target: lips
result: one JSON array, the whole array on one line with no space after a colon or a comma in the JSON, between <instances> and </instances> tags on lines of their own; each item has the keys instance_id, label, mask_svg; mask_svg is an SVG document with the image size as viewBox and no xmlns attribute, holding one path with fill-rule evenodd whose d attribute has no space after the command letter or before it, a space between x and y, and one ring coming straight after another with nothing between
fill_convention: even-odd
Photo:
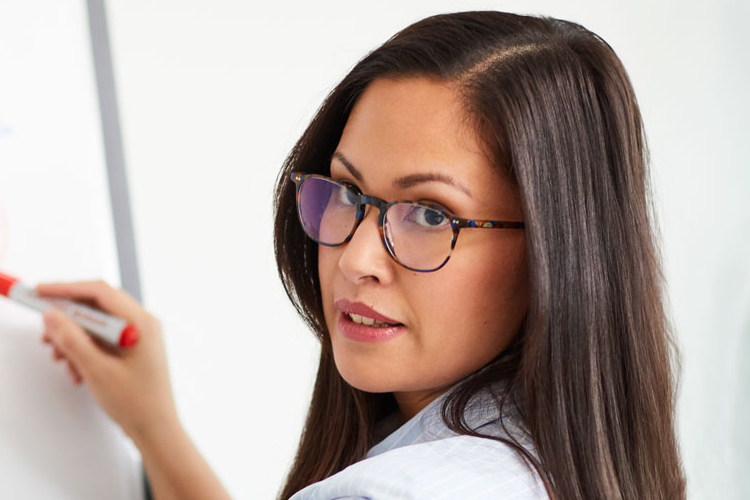
<instances>
[{"instance_id":1,"label":"lips","mask_svg":"<svg viewBox=\"0 0 750 500\"><path fill-rule=\"evenodd\" d=\"M353 302L346 299L340 299L335 302L336 307L344 313L349 314L354 314L371 318L381 323L385 323L393 325L399 325L403 324L394 319L388 317L380 313L360 302Z\"/></svg>"},{"instance_id":2,"label":"lips","mask_svg":"<svg viewBox=\"0 0 750 500\"><path fill-rule=\"evenodd\" d=\"M387 342L402 335L406 331L406 327L401 324L395 324L383 326L369 326L352 321L347 313L338 313L337 330L343 337L359 343L380 344Z\"/></svg>"}]
</instances>

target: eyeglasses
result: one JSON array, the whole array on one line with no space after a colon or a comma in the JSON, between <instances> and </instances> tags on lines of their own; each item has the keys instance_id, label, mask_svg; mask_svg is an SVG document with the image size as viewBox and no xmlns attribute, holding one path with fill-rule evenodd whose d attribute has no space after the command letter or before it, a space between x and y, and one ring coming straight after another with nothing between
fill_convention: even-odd
<instances>
[{"instance_id":1,"label":"eyeglasses","mask_svg":"<svg viewBox=\"0 0 750 500\"><path fill-rule=\"evenodd\" d=\"M293 172L290 176L296 187L296 198L299 220L306 235L319 244L333 247L342 245L350 240L358 226L364 218L367 204L379 208L378 226L383 244L388 252L397 263L410 270L421 272L437 271L448 262L461 228L493 228L522 229L525 223L521 222L463 219L454 216L438 206L406 200L387 202L374 196L362 194L357 187L344 181L335 181L325 176Z\"/></svg>"}]
</instances>

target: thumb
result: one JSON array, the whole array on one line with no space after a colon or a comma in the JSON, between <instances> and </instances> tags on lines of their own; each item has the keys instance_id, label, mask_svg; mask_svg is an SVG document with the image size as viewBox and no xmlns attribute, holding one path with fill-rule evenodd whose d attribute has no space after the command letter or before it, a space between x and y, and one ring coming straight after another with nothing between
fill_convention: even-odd
<instances>
[{"instance_id":1,"label":"thumb","mask_svg":"<svg viewBox=\"0 0 750 500\"><path fill-rule=\"evenodd\" d=\"M97 346L91 336L85 332L83 328L74 322L63 313L57 310L51 309L44 312L43 316L50 340L76 368L85 379L103 363L108 355Z\"/></svg>"}]
</instances>

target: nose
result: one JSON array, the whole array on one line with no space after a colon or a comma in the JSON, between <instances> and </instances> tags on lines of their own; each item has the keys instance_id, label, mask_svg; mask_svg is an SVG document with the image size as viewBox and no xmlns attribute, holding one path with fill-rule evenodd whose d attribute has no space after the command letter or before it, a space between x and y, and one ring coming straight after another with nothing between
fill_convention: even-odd
<instances>
[{"instance_id":1,"label":"nose","mask_svg":"<svg viewBox=\"0 0 750 500\"><path fill-rule=\"evenodd\" d=\"M346 278L353 283L358 283L369 280L377 280L381 285L393 281L395 263L384 246L378 227L378 211L375 207L368 205L366 209L364 218L356 229L349 242L343 245L343 251L339 260L339 267Z\"/></svg>"}]
</instances>

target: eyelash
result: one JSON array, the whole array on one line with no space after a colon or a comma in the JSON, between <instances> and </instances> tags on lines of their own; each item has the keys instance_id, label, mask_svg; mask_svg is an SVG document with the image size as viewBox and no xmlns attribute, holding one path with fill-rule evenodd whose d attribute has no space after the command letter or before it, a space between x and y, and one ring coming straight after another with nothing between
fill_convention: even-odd
<instances>
[{"instance_id":1,"label":"eyelash","mask_svg":"<svg viewBox=\"0 0 750 500\"><path fill-rule=\"evenodd\" d=\"M444 204L433 200L427 199L419 199L418 202L424 204L436 206L440 208L446 212L450 214L451 214L455 213Z\"/></svg>"},{"instance_id":2,"label":"eyelash","mask_svg":"<svg viewBox=\"0 0 750 500\"><path fill-rule=\"evenodd\" d=\"M355 183L354 182L344 178L332 178L334 181L343 183L344 184L354 188L360 192L362 192L362 189Z\"/></svg>"}]
</instances>

